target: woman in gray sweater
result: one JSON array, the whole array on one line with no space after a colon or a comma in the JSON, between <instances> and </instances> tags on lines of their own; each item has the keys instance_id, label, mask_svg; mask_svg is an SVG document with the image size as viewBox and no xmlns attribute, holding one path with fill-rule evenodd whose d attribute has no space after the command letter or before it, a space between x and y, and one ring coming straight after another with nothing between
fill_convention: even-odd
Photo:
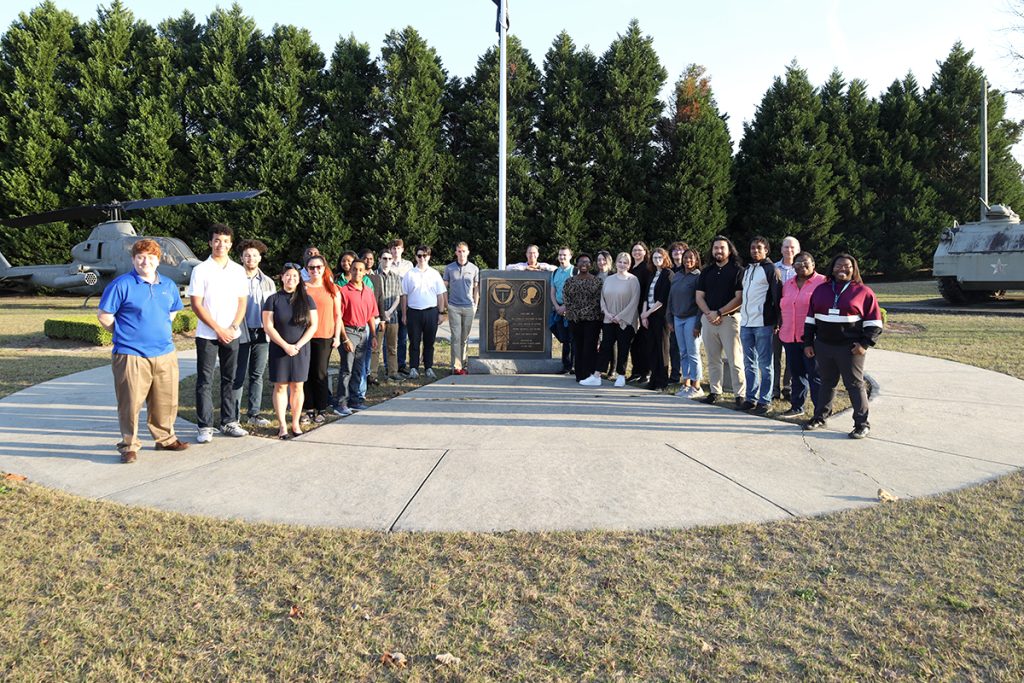
<instances>
[{"instance_id":1,"label":"woman in gray sweater","mask_svg":"<svg viewBox=\"0 0 1024 683\"><path fill-rule=\"evenodd\" d=\"M601 308L603 315L603 320L599 367L607 366L611 359L613 346L617 346L616 377L615 387L625 387L626 378L625 374L629 348L637 329L639 316L640 285L639 279L628 271L632 263L629 253L622 252L617 255L615 263L616 273L605 278L601 294Z\"/></svg>"}]
</instances>

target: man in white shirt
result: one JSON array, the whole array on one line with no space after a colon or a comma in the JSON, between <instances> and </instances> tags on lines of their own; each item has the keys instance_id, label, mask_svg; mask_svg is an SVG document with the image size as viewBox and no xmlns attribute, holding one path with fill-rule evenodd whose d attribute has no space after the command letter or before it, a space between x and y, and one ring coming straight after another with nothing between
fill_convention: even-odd
<instances>
[{"instance_id":1,"label":"man in white shirt","mask_svg":"<svg viewBox=\"0 0 1024 683\"><path fill-rule=\"evenodd\" d=\"M783 369L782 364L782 353L783 347L776 329L773 339L773 398L789 400L791 393L791 377L788 365ZM793 236L788 236L783 239L781 250L782 258L775 263L783 285L796 275L794 265L795 257L801 250L799 240Z\"/></svg>"},{"instance_id":2,"label":"man in white shirt","mask_svg":"<svg viewBox=\"0 0 1024 683\"><path fill-rule=\"evenodd\" d=\"M388 368L389 373L407 373L407 359L408 335L407 326L399 314L397 329L397 368ZM412 262L403 258L404 248L404 240L397 238L388 242L388 250L392 256L391 268L397 271L401 279L415 266Z\"/></svg>"},{"instance_id":3,"label":"man in white shirt","mask_svg":"<svg viewBox=\"0 0 1024 683\"><path fill-rule=\"evenodd\" d=\"M409 378L414 379L418 378L418 368L420 357L420 341L423 345L423 361L426 377L432 379L436 377L432 367L437 328L442 315L446 315L446 290L441 274L429 265L431 250L429 246L419 245L415 250L417 265L403 277L401 302L402 320L406 323L409 337Z\"/></svg>"},{"instance_id":4,"label":"man in white shirt","mask_svg":"<svg viewBox=\"0 0 1024 683\"><path fill-rule=\"evenodd\" d=\"M212 382L216 361L220 359L221 377L220 381L221 399L220 432L231 436L240 437L248 434L238 423L237 405L233 397L233 387L239 352L240 327L245 317L248 295L248 281L243 267L230 259L233 231L228 225L215 224L210 227L211 256L193 269L188 291L192 308L198 319L196 338L197 376L195 389L198 430L197 443L210 443L215 430L213 424Z\"/></svg>"},{"instance_id":5,"label":"man in white shirt","mask_svg":"<svg viewBox=\"0 0 1024 683\"><path fill-rule=\"evenodd\" d=\"M555 271L558 267L547 263L539 262L539 247L536 245L529 245L526 249L525 253L526 261L508 265L505 270L514 271L544 271L548 272Z\"/></svg>"}]
</instances>

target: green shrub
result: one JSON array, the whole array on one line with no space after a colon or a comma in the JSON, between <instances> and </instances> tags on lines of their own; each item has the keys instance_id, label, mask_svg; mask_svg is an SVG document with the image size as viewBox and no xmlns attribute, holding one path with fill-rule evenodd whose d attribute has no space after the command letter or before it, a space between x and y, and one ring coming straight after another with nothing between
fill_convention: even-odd
<instances>
[{"instance_id":1,"label":"green shrub","mask_svg":"<svg viewBox=\"0 0 1024 683\"><path fill-rule=\"evenodd\" d=\"M99 346L112 345L112 334L103 328L94 317L81 316L55 319L49 319L44 322L44 332L46 336L55 339L73 339Z\"/></svg>"},{"instance_id":2,"label":"green shrub","mask_svg":"<svg viewBox=\"0 0 1024 683\"><path fill-rule=\"evenodd\" d=\"M189 309L185 309L178 312L172 324L172 332L179 334L194 331L197 326L197 317L193 311Z\"/></svg>"}]
</instances>

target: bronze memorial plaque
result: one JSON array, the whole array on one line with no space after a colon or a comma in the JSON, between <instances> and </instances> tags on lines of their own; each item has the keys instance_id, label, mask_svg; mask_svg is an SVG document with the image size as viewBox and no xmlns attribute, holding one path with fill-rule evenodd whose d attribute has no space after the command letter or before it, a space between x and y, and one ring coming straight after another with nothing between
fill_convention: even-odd
<instances>
[{"instance_id":1,"label":"bronze memorial plaque","mask_svg":"<svg viewBox=\"0 0 1024 683\"><path fill-rule=\"evenodd\" d=\"M481 357L528 357L550 355L550 336L547 323L548 311L548 278L546 273L523 272L485 271L482 278L482 306L480 323Z\"/></svg>"}]
</instances>

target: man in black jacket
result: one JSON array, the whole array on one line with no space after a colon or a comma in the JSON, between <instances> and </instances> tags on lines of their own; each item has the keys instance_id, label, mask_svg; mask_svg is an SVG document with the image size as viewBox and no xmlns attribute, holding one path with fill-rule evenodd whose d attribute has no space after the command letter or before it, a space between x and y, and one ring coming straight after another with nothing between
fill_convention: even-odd
<instances>
[{"instance_id":1,"label":"man in black jacket","mask_svg":"<svg viewBox=\"0 0 1024 683\"><path fill-rule=\"evenodd\" d=\"M780 321L781 279L773 262L768 258L769 244L766 238L757 235L750 243L751 262L743 272L742 281L742 299L740 311L740 340L743 352L746 394L742 408L763 416L768 413L772 396L773 374L772 351L772 337Z\"/></svg>"}]
</instances>

